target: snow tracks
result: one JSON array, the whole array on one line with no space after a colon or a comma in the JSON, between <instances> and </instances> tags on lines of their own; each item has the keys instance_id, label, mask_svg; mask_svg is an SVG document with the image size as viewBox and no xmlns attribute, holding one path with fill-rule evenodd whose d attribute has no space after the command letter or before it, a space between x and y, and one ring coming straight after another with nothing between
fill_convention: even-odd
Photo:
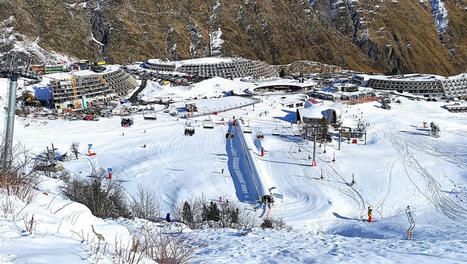
<instances>
[{"instance_id":1,"label":"snow tracks","mask_svg":"<svg viewBox=\"0 0 467 264\"><path fill-rule=\"evenodd\" d=\"M403 153L402 161L405 172L409 179L416 187L419 192L429 201L434 205L437 210L449 218L455 220L464 220L467 216L467 209L451 199L442 191L441 186L431 174L419 162L413 153L409 150L410 144L405 140L397 137L392 134L389 138L392 143L395 150L399 153Z\"/></svg>"}]
</instances>

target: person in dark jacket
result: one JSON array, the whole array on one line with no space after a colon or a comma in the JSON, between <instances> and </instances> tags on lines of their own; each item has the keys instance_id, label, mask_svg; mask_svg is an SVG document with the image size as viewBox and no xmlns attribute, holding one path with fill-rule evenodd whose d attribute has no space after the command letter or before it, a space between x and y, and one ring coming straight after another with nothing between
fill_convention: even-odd
<instances>
[{"instance_id":1,"label":"person in dark jacket","mask_svg":"<svg viewBox=\"0 0 467 264\"><path fill-rule=\"evenodd\" d=\"M171 220L170 213L167 213L166 220L167 222L171 222Z\"/></svg>"}]
</instances>

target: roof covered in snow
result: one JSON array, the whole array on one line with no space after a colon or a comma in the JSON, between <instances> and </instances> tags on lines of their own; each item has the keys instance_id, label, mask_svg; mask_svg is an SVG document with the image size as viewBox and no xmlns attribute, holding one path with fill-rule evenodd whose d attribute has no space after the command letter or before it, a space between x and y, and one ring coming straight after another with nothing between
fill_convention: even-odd
<instances>
[{"instance_id":1,"label":"roof covered in snow","mask_svg":"<svg viewBox=\"0 0 467 264\"><path fill-rule=\"evenodd\" d=\"M332 112L336 112L336 116L337 114L337 110L325 105L316 105L312 107L302 108L297 109L298 113L303 121L303 118L314 119L320 119L324 117L328 119Z\"/></svg>"},{"instance_id":2,"label":"roof covered in snow","mask_svg":"<svg viewBox=\"0 0 467 264\"><path fill-rule=\"evenodd\" d=\"M151 64L168 65L174 65L178 67L185 65L196 65L211 64L215 64L231 62L237 60L246 60L241 58L218 57L207 57L205 58L201 58L185 60L175 61L166 61L158 59L149 59L147 62Z\"/></svg>"},{"instance_id":3,"label":"roof covered in snow","mask_svg":"<svg viewBox=\"0 0 467 264\"><path fill-rule=\"evenodd\" d=\"M438 75L426 74L412 74L394 75L390 76L382 75L361 75L362 77L370 79L384 80L399 81L431 81L440 80L453 79L457 79L461 78L462 79L467 78L467 74L465 73L461 73L461 74L453 76L446 77Z\"/></svg>"},{"instance_id":4,"label":"roof covered in snow","mask_svg":"<svg viewBox=\"0 0 467 264\"><path fill-rule=\"evenodd\" d=\"M114 65L104 65L105 69L103 72L97 73L91 70L86 70L74 71L75 76L83 76L100 75L107 74L118 70L120 66ZM43 78L45 78L53 80L60 80L67 79L71 78L71 73L69 72L61 72L59 73L55 73L43 75Z\"/></svg>"}]
</instances>

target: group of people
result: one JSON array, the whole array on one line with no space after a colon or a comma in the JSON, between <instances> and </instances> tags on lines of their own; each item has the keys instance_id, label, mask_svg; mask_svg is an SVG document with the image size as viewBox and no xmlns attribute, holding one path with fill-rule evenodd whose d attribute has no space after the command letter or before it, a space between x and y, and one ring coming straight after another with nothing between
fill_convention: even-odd
<instances>
[{"instance_id":1,"label":"group of people","mask_svg":"<svg viewBox=\"0 0 467 264\"><path fill-rule=\"evenodd\" d=\"M219 196L219 202L222 203L223 201L223 197L221 196ZM225 197L224 201L227 205L229 202L230 201L226 198Z\"/></svg>"}]
</instances>

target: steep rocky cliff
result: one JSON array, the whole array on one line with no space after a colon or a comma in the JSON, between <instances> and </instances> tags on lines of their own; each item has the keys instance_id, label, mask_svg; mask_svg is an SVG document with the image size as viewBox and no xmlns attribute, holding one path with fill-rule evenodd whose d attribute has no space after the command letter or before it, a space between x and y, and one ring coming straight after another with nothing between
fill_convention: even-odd
<instances>
[{"instance_id":1,"label":"steep rocky cliff","mask_svg":"<svg viewBox=\"0 0 467 264\"><path fill-rule=\"evenodd\" d=\"M0 41L0 52L5 52L17 38L26 38L46 49L71 56L95 60L100 59L118 63L156 58L180 59L213 55L238 56L266 61L273 64L284 64L299 60L313 60L357 70L393 73L418 72L435 73L446 75L466 71L466 45L467 5L461 0L274 0L54 0L0 0L0 21L8 22L3 25L4 37Z\"/></svg>"}]
</instances>

